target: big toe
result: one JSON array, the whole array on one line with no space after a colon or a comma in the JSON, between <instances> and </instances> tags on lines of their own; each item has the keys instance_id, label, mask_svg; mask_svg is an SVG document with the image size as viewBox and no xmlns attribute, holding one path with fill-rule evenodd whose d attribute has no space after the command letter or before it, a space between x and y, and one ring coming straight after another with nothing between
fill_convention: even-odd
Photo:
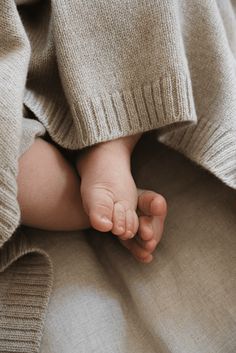
<instances>
[{"instance_id":1,"label":"big toe","mask_svg":"<svg viewBox=\"0 0 236 353\"><path fill-rule=\"evenodd\" d=\"M165 198L161 195L153 191L147 191L139 190L138 207L140 214L146 216L156 216L161 218L164 220L166 216L167 212L167 204Z\"/></svg>"},{"instance_id":2,"label":"big toe","mask_svg":"<svg viewBox=\"0 0 236 353\"><path fill-rule=\"evenodd\" d=\"M83 201L84 207L89 217L90 221L92 227L97 230L103 232L107 232L112 230L113 224L112 220L113 210L114 204L112 196L109 191L101 189L91 189L86 191L83 195Z\"/></svg>"}]
</instances>

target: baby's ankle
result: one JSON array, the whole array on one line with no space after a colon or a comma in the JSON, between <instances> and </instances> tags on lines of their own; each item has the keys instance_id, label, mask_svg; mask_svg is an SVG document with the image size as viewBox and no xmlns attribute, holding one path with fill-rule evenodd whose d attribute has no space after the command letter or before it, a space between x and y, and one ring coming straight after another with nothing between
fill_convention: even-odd
<instances>
[{"instance_id":1,"label":"baby's ankle","mask_svg":"<svg viewBox=\"0 0 236 353\"><path fill-rule=\"evenodd\" d=\"M109 141L102 143L105 146L112 148L112 147L126 151L129 156L132 154L134 148L141 136L141 134L135 134L135 135L120 137L120 138Z\"/></svg>"},{"instance_id":2,"label":"baby's ankle","mask_svg":"<svg viewBox=\"0 0 236 353\"><path fill-rule=\"evenodd\" d=\"M96 160L100 159L102 164L105 163L107 167L112 158L114 162L114 157L119 166L120 164L123 169L130 168L131 155L136 144L140 138L142 134L136 135L128 136L109 141L99 143L93 146L87 148L79 153L76 162L77 170L82 173L84 168L87 164L89 160L90 165Z\"/></svg>"}]
</instances>

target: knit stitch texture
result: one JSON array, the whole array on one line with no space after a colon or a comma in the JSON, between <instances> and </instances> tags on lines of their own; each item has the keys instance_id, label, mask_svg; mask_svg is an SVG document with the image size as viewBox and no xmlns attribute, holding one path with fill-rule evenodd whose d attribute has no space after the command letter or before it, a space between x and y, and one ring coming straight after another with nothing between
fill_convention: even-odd
<instances>
[{"instance_id":1,"label":"knit stitch texture","mask_svg":"<svg viewBox=\"0 0 236 353\"><path fill-rule=\"evenodd\" d=\"M236 188L236 78L235 74L236 34L235 8L230 0L139 0L118 1L114 0L55 0L51 1L23 0L1 0L0 5L0 204L0 352L38 352L45 314L52 284L52 266L48 257L41 249L33 249L20 226L20 212L17 200L17 178L19 156L33 143L35 136L41 136L47 131L53 140L62 147L76 150L104 141L151 130L156 131L158 140L181 152L200 165L210 171L232 188ZM24 117L22 111L23 104L35 115L34 121Z\"/></svg>"}]
</instances>

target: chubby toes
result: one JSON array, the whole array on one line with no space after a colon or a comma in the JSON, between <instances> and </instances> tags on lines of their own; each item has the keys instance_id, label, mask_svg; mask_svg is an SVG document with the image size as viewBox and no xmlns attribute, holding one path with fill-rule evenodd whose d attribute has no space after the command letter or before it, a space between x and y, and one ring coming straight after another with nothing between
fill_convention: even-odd
<instances>
[{"instance_id":1,"label":"chubby toes","mask_svg":"<svg viewBox=\"0 0 236 353\"><path fill-rule=\"evenodd\" d=\"M152 191L142 191L139 195L138 203L139 221L139 227L138 232L134 239L132 239L133 243L128 245L131 247L129 249L138 260L144 262L151 262L153 258L152 254L156 248L162 236L164 226L164 222L166 217L167 211L167 204L165 199L163 196Z\"/></svg>"},{"instance_id":2,"label":"chubby toes","mask_svg":"<svg viewBox=\"0 0 236 353\"><path fill-rule=\"evenodd\" d=\"M90 221L92 227L99 231L104 232L111 231L115 235L122 239L129 239L135 236L138 230L139 223L137 214L135 210L135 206L131 205L135 202L130 202L126 200L119 201L115 201L115 195L111 191L104 187L98 186L100 187L89 188L85 189L82 195L84 208L89 217Z\"/></svg>"},{"instance_id":3,"label":"chubby toes","mask_svg":"<svg viewBox=\"0 0 236 353\"><path fill-rule=\"evenodd\" d=\"M137 232L138 230L139 223L138 222L138 217L135 211L125 207L122 203L118 202L114 204L113 215L113 220L112 218L113 224L112 233L115 235L119 236L119 238L124 240L133 238Z\"/></svg>"},{"instance_id":4,"label":"chubby toes","mask_svg":"<svg viewBox=\"0 0 236 353\"><path fill-rule=\"evenodd\" d=\"M152 254L156 248L162 236L167 210L167 204L165 199L163 196L152 191L139 191L138 204L137 213L133 211L127 210L125 213L126 221L125 219L126 229L124 233L119 232L119 239L123 246L127 248L134 257L139 261L145 263L149 263L154 259ZM115 224L112 228L115 229ZM138 212L139 217L136 216ZM115 217L114 216L113 221L114 223Z\"/></svg>"}]
</instances>

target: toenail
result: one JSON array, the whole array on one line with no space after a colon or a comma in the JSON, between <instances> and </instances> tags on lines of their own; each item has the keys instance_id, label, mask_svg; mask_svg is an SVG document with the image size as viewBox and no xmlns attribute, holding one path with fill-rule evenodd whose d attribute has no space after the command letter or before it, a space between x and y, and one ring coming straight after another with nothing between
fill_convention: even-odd
<instances>
[{"instance_id":1,"label":"toenail","mask_svg":"<svg viewBox=\"0 0 236 353\"><path fill-rule=\"evenodd\" d=\"M152 223L148 223L148 225L149 229L153 230L153 228Z\"/></svg>"},{"instance_id":2,"label":"toenail","mask_svg":"<svg viewBox=\"0 0 236 353\"><path fill-rule=\"evenodd\" d=\"M134 237L134 233L130 231L127 231L127 236L129 239Z\"/></svg>"},{"instance_id":3,"label":"toenail","mask_svg":"<svg viewBox=\"0 0 236 353\"><path fill-rule=\"evenodd\" d=\"M145 257L139 257L139 260L144 263L149 263L153 260L153 256L151 254Z\"/></svg>"},{"instance_id":4,"label":"toenail","mask_svg":"<svg viewBox=\"0 0 236 353\"><path fill-rule=\"evenodd\" d=\"M148 249L151 249L156 247L157 243L157 241L155 240L149 240L151 241L147 241L146 246Z\"/></svg>"},{"instance_id":5,"label":"toenail","mask_svg":"<svg viewBox=\"0 0 236 353\"><path fill-rule=\"evenodd\" d=\"M147 257L145 261L147 262L145 263L149 263L153 260L153 256L151 255L148 257Z\"/></svg>"},{"instance_id":6,"label":"toenail","mask_svg":"<svg viewBox=\"0 0 236 353\"><path fill-rule=\"evenodd\" d=\"M101 218L103 222L103 223L110 224L111 226L112 223L109 219L108 217L104 216L102 216Z\"/></svg>"}]
</instances>

